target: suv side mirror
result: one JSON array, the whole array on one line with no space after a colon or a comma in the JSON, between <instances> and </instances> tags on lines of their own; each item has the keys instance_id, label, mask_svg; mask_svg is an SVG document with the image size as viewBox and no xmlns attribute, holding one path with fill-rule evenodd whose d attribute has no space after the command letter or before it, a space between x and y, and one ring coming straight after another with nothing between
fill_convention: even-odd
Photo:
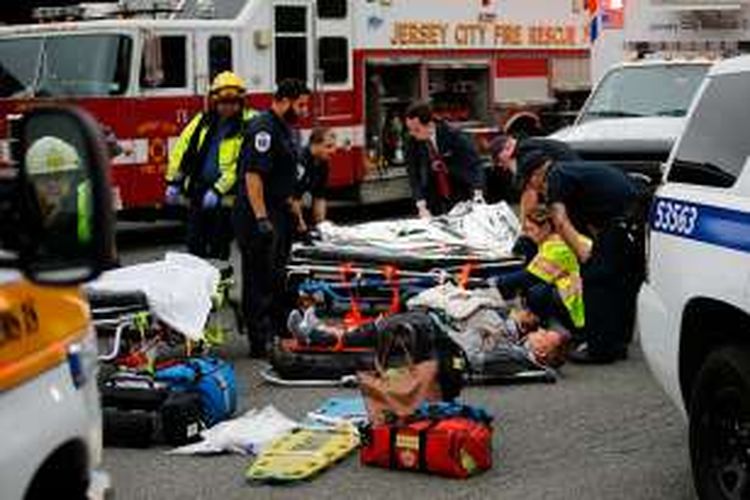
<instances>
[{"instance_id":1,"label":"suv side mirror","mask_svg":"<svg viewBox=\"0 0 750 500\"><path fill-rule=\"evenodd\" d=\"M108 163L105 140L98 125L89 115L76 109L65 107L39 107L29 111L11 124L12 157L18 166L18 176L21 243L18 256L21 268L28 278L41 284L62 285L76 284L95 278L110 262L114 254L113 226L114 222L108 175Z\"/></svg>"}]
</instances>

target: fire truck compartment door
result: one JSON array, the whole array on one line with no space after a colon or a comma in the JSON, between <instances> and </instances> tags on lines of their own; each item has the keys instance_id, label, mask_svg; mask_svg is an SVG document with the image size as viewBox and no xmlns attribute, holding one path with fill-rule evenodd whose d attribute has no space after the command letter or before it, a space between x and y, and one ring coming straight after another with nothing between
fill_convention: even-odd
<instances>
[{"instance_id":1,"label":"fire truck compartment door","mask_svg":"<svg viewBox=\"0 0 750 500\"><path fill-rule=\"evenodd\" d=\"M592 85L591 78L590 59L586 57L582 58L556 58L551 60L551 85L554 90L563 91L574 91L590 89Z\"/></svg>"}]
</instances>

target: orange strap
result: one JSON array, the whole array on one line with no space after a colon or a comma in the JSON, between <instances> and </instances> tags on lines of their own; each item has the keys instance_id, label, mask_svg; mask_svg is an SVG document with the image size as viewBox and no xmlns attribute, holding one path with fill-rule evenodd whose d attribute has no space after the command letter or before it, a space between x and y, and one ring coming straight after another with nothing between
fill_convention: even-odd
<instances>
[{"instance_id":1,"label":"orange strap","mask_svg":"<svg viewBox=\"0 0 750 500\"><path fill-rule=\"evenodd\" d=\"M457 279L459 288L466 289L470 279L472 273L476 267L476 262L470 261L463 265Z\"/></svg>"}]
</instances>

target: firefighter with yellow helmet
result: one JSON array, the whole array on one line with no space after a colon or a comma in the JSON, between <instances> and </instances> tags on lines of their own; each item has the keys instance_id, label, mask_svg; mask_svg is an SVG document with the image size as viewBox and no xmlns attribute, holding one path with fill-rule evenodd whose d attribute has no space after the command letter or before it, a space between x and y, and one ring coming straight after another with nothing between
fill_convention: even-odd
<instances>
[{"instance_id":1,"label":"firefighter with yellow helmet","mask_svg":"<svg viewBox=\"0 0 750 500\"><path fill-rule=\"evenodd\" d=\"M89 183L82 177L81 168L82 160L75 147L63 139L52 136L43 136L33 142L26 152L25 159L30 183L33 188L41 218L47 231L57 229L61 238L71 238L74 234L79 244L89 243L91 236L90 218L91 204L91 189Z\"/></svg>"},{"instance_id":2,"label":"firefighter with yellow helmet","mask_svg":"<svg viewBox=\"0 0 750 500\"><path fill-rule=\"evenodd\" d=\"M188 251L200 257L225 260L229 258L233 229L231 223L231 212L237 175L237 162L242 144L245 125L255 113L245 106L245 85L242 79L232 72L226 71L215 76L210 89L207 110L196 115L184 129L171 152L166 176L167 184L165 200L168 205L177 205L185 197L188 205L188 228L187 241Z\"/></svg>"}]
</instances>

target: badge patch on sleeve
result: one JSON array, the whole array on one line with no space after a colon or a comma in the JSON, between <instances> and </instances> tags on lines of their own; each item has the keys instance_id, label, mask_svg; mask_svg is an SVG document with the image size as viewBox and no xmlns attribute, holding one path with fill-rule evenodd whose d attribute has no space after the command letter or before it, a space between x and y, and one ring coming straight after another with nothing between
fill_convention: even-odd
<instances>
[{"instance_id":1,"label":"badge patch on sleeve","mask_svg":"<svg viewBox=\"0 0 750 500\"><path fill-rule=\"evenodd\" d=\"M269 151L271 146L271 140L272 142L271 136L268 132L262 131L255 135L255 149L261 153L265 153Z\"/></svg>"}]
</instances>

